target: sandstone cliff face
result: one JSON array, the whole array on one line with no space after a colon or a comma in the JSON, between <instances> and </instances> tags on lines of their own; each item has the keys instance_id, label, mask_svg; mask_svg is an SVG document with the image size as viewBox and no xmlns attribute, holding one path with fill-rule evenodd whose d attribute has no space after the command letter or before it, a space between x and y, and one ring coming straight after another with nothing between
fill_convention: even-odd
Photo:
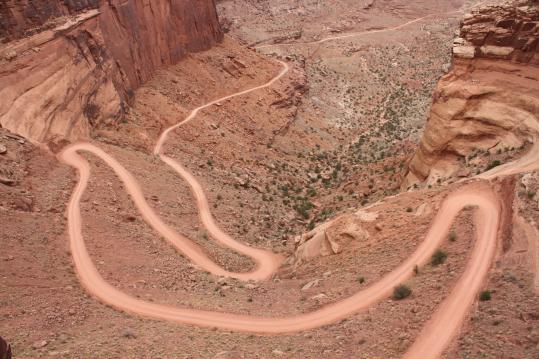
<instances>
[{"instance_id":1,"label":"sandstone cliff face","mask_svg":"<svg viewBox=\"0 0 539 359\"><path fill-rule=\"evenodd\" d=\"M539 8L538 2L520 1L497 6L479 8L470 14L466 15L461 27L461 36L455 40L453 66L451 71L441 79L435 93L430 115L418 150L411 160L404 187L423 181L430 183L456 176L465 176L485 170L480 158L493 154L516 152L528 143L535 143L539 135Z\"/></svg>"},{"instance_id":2,"label":"sandstone cliff face","mask_svg":"<svg viewBox=\"0 0 539 359\"><path fill-rule=\"evenodd\" d=\"M107 49L120 67L123 78L134 88L147 81L156 69L164 65L174 64L188 53L207 49L216 42L223 40L216 11L214 0L178 1L110 0L100 6L101 14L99 21Z\"/></svg>"},{"instance_id":3,"label":"sandstone cliff face","mask_svg":"<svg viewBox=\"0 0 539 359\"><path fill-rule=\"evenodd\" d=\"M0 47L0 125L14 132L39 142L48 142L58 138L78 139L90 136L93 128L113 123L120 119L138 86L149 79L157 68L175 63L189 52L204 50L223 39L213 0L148 2L144 0L100 1L99 8L89 9L96 6L96 0L72 1L57 1L46 5L45 1L3 2L11 5L9 15L12 21L2 28L2 36L12 39L46 22L56 24L53 28L41 28L35 35L8 42ZM22 15L38 11L37 15L19 20ZM54 18L59 14L73 14L62 18Z\"/></svg>"},{"instance_id":4,"label":"sandstone cliff face","mask_svg":"<svg viewBox=\"0 0 539 359\"><path fill-rule=\"evenodd\" d=\"M539 0L531 1L516 1L497 6L480 7L471 13L465 15L461 28L461 37L454 40L454 53L455 57L471 59L477 57L509 60L522 63L528 63L539 65Z\"/></svg>"}]
</instances>

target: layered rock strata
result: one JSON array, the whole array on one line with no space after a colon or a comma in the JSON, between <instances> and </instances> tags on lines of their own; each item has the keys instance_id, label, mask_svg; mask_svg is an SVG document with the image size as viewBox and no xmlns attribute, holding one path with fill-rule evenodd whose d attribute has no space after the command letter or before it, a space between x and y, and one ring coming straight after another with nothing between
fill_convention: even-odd
<instances>
[{"instance_id":1,"label":"layered rock strata","mask_svg":"<svg viewBox=\"0 0 539 359\"><path fill-rule=\"evenodd\" d=\"M453 65L451 71L441 79L436 89L430 115L419 148L409 163L404 187L423 182L431 183L457 176L466 176L486 170L480 160L490 155L514 152L526 148L527 144L536 142L539 131L539 2L519 1L495 6L482 7L465 16L461 26L460 37L455 40Z\"/></svg>"}]
</instances>

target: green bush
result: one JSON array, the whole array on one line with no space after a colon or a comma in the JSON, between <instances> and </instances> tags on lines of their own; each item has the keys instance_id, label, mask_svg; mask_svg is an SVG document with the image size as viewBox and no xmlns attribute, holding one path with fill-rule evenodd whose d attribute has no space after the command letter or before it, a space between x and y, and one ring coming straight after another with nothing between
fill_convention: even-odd
<instances>
[{"instance_id":1,"label":"green bush","mask_svg":"<svg viewBox=\"0 0 539 359\"><path fill-rule=\"evenodd\" d=\"M487 166L486 170L489 170L493 168L501 165L501 162L499 160L495 160L493 161Z\"/></svg>"},{"instance_id":2,"label":"green bush","mask_svg":"<svg viewBox=\"0 0 539 359\"><path fill-rule=\"evenodd\" d=\"M485 290L481 292L479 298L480 301L487 301L491 300L491 292L489 290Z\"/></svg>"},{"instance_id":3,"label":"green bush","mask_svg":"<svg viewBox=\"0 0 539 359\"><path fill-rule=\"evenodd\" d=\"M412 290L407 286L403 284L400 285L394 288L393 294L393 298L396 300L401 300L407 298L412 292Z\"/></svg>"},{"instance_id":4,"label":"green bush","mask_svg":"<svg viewBox=\"0 0 539 359\"><path fill-rule=\"evenodd\" d=\"M439 249L432 255L431 260L431 265L436 266L444 263L447 257L447 254L443 251Z\"/></svg>"}]
</instances>

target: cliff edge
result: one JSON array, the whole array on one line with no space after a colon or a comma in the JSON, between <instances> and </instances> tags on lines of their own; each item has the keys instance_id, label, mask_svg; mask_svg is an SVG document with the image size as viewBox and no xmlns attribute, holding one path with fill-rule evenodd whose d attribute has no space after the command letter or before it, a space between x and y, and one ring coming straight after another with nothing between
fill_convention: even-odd
<instances>
[{"instance_id":1,"label":"cliff edge","mask_svg":"<svg viewBox=\"0 0 539 359\"><path fill-rule=\"evenodd\" d=\"M403 187L423 182L429 184L480 173L524 152L539 136L539 1L510 1L500 5L480 7L465 15L460 27L460 36L454 40L452 70L440 80L435 93L431 110L419 148L411 160Z\"/></svg>"}]
</instances>

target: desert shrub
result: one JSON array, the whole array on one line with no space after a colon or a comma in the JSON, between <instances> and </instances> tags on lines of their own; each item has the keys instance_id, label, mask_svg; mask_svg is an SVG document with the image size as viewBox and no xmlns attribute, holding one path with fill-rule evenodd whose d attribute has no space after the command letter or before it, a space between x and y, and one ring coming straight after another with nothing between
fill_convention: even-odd
<instances>
[{"instance_id":1,"label":"desert shrub","mask_svg":"<svg viewBox=\"0 0 539 359\"><path fill-rule=\"evenodd\" d=\"M393 298L396 300L401 300L407 298L412 292L412 290L406 285L402 284L394 288L393 294Z\"/></svg>"},{"instance_id":2,"label":"desert shrub","mask_svg":"<svg viewBox=\"0 0 539 359\"><path fill-rule=\"evenodd\" d=\"M480 301L487 301L491 300L491 292L489 290L485 290L480 293L479 298Z\"/></svg>"},{"instance_id":3,"label":"desert shrub","mask_svg":"<svg viewBox=\"0 0 539 359\"><path fill-rule=\"evenodd\" d=\"M495 160L493 161L487 166L486 170L489 170L493 168L501 165L501 162L499 160Z\"/></svg>"},{"instance_id":4,"label":"desert shrub","mask_svg":"<svg viewBox=\"0 0 539 359\"><path fill-rule=\"evenodd\" d=\"M434 266L436 266L444 263L447 257L447 254L443 251L439 249L432 255L431 260L431 264Z\"/></svg>"}]
</instances>

